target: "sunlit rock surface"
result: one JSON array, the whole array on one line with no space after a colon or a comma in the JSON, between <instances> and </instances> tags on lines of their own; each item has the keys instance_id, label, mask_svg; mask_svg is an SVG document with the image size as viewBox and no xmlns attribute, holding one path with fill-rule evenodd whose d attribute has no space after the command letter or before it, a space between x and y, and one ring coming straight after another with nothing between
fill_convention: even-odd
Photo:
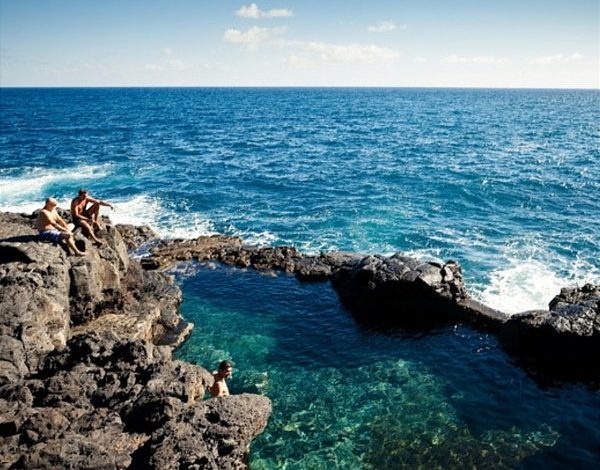
<instances>
[{"instance_id":1,"label":"sunlit rock surface","mask_svg":"<svg viewBox=\"0 0 600 470\"><path fill-rule=\"evenodd\" d=\"M250 441L265 428L271 409L270 401L265 397L247 395L202 402L206 389L213 383L212 375L201 367L172 359L171 350L185 339L193 327L179 316L180 290L166 274L143 270L138 262L129 258L126 244L117 229L107 222L100 235L107 243L97 248L78 233L75 241L87 254L83 257L69 256L63 246L39 241L33 228L33 216L0 213L0 468L25 468L245 468Z\"/></svg>"}]
</instances>

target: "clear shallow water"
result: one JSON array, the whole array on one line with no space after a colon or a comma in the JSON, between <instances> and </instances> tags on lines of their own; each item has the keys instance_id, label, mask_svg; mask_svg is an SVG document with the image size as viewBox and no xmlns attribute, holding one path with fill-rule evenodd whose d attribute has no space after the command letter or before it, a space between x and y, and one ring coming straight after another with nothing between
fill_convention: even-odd
<instances>
[{"instance_id":1,"label":"clear shallow water","mask_svg":"<svg viewBox=\"0 0 600 470\"><path fill-rule=\"evenodd\" d=\"M163 235L190 236L215 231L241 235L250 242L295 245L306 251L339 249L384 254L400 250L431 257L458 259L464 267L470 291L492 306L511 312L544 307L562 286L600 281L600 138L600 92L556 90L341 89L0 89L0 209L31 210L50 194L66 203L81 184L97 195L117 201L116 221L153 224Z\"/></svg>"},{"instance_id":2,"label":"clear shallow water","mask_svg":"<svg viewBox=\"0 0 600 470\"><path fill-rule=\"evenodd\" d=\"M599 395L579 384L545 388L537 384L500 349L495 338L460 325L422 334L399 331L385 335L357 323L339 304L337 296L328 283L302 283L287 275L272 276L209 265L180 278L184 292L183 315L197 323L191 337L178 352L179 357L213 368L223 359L233 360L235 368L230 387L233 393L264 393L273 401L273 414L265 433L253 442L251 464L254 469L311 469L474 468L596 468L600 462Z\"/></svg>"}]
</instances>

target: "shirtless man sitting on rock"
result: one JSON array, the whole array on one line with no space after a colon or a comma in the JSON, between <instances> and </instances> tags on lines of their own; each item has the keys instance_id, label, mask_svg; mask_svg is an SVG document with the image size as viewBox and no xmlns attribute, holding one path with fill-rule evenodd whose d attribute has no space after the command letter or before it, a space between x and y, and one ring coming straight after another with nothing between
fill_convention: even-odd
<instances>
[{"instance_id":1,"label":"shirtless man sitting on rock","mask_svg":"<svg viewBox=\"0 0 600 470\"><path fill-rule=\"evenodd\" d=\"M218 371L213 372L214 384L210 389L210 393L213 398L218 397L229 396L229 390L225 380L231 376L232 372L232 364L228 361L222 361L219 365Z\"/></svg>"},{"instance_id":2,"label":"shirtless man sitting on rock","mask_svg":"<svg viewBox=\"0 0 600 470\"><path fill-rule=\"evenodd\" d=\"M68 246L77 257L86 255L76 247L71 230L67 224L56 211L58 204L55 198L47 198L45 204L38 214L35 225L39 233L40 239L50 241L57 243L61 240L65 240Z\"/></svg>"},{"instance_id":3,"label":"shirtless man sitting on rock","mask_svg":"<svg viewBox=\"0 0 600 470\"><path fill-rule=\"evenodd\" d=\"M71 205L71 213L75 227L81 227L85 235L92 240L98 245L104 244L104 241L96 237L94 230L100 228L99 220L100 212L100 206L107 206L114 210L114 206L107 202L95 199L89 196L89 192L85 189L80 189L77 197L72 200Z\"/></svg>"}]
</instances>

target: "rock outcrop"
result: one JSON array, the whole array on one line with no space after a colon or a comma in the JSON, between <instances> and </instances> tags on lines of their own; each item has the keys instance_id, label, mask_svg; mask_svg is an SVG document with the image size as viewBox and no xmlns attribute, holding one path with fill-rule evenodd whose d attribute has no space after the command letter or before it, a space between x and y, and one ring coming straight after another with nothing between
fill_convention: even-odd
<instances>
[{"instance_id":1,"label":"rock outcrop","mask_svg":"<svg viewBox=\"0 0 600 470\"><path fill-rule=\"evenodd\" d=\"M532 333L539 332L546 338L554 337L571 337L580 341L587 339L600 338L600 286L595 286L591 284L587 284L580 288L563 288L559 295L555 296L549 304L549 310L523 312L512 316L508 322L507 327L519 325L519 329Z\"/></svg>"},{"instance_id":2,"label":"rock outcrop","mask_svg":"<svg viewBox=\"0 0 600 470\"><path fill-rule=\"evenodd\" d=\"M371 320L379 320L386 323L405 324L429 324L458 317L462 311L458 306L458 301L466 297L460 265L452 261L442 264L430 262L423 263L401 254L396 254L390 257L369 256L353 263L347 263L338 268L333 276L333 284L337 289L342 301L352 309L368 314Z\"/></svg>"},{"instance_id":3,"label":"rock outcrop","mask_svg":"<svg viewBox=\"0 0 600 470\"><path fill-rule=\"evenodd\" d=\"M511 315L508 321L502 325L501 336L503 343L508 350L516 354L529 365L533 360L550 370L559 370L569 375L599 377L597 359L600 355L600 286L587 284L579 288L564 288L549 304L549 309L529 311Z\"/></svg>"},{"instance_id":4,"label":"rock outcrop","mask_svg":"<svg viewBox=\"0 0 600 470\"><path fill-rule=\"evenodd\" d=\"M171 359L171 350L185 339L193 327L178 315L181 291L166 274L142 269L138 262L129 258L127 248L151 238L145 230L132 230L126 243L117 229L108 222L100 235L108 242L97 249L78 233L75 243L87 252L85 257L68 256L63 247L38 240L32 227L32 216L0 213L0 468L245 468L250 441L263 430L270 414L270 402L265 396L245 395L203 401L204 392L212 383L212 376L204 368Z\"/></svg>"}]
</instances>

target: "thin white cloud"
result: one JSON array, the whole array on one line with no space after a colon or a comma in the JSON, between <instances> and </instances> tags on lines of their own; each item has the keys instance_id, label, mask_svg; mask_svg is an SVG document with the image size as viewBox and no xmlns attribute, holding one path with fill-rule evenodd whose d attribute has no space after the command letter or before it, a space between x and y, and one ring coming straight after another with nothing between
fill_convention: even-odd
<instances>
[{"instance_id":1,"label":"thin white cloud","mask_svg":"<svg viewBox=\"0 0 600 470\"><path fill-rule=\"evenodd\" d=\"M178 71L182 71L190 69L190 66L181 60L179 59L171 59L162 64L148 63L144 65L144 70L154 72L162 72L170 70Z\"/></svg>"},{"instance_id":2,"label":"thin white cloud","mask_svg":"<svg viewBox=\"0 0 600 470\"><path fill-rule=\"evenodd\" d=\"M492 56L477 56L469 57L459 56L454 54L447 56L442 61L446 63L457 64L466 64L470 63L475 64L499 64L508 62L506 58L499 58Z\"/></svg>"},{"instance_id":3,"label":"thin white cloud","mask_svg":"<svg viewBox=\"0 0 600 470\"><path fill-rule=\"evenodd\" d=\"M227 42L246 45L248 48L253 50L258 48L262 44L268 41L274 37L285 32L286 28L282 27L270 28L263 28L254 26L250 28L245 32L237 29L228 29L224 34L224 40Z\"/></svg>"},{"instance_id":4,"label":"thin white cloud","mask_svg":"<svg viewBox=\"0 0 600 470\"><path fill-rule=\"evenodd\" d=\"M255 26L244 32L237 29L228 29L224 34L224 40L227 42L246 45L250 50L254 50L263 44L284 49L294 49L299 52L288 56L281 61L286 65L296 68L302 68L313 67L319 64L390 64L400 56L398 52L390 48L366 44L336 44L317 41L304 41L277 37L288 30L284 27L270 28L261 28Z\"/></svg>"},{"instance_id":5,"label":"thin white cloud","mask_svg":"<svg viewBox=\"0 0 600 470\"><path fill-rule=\"evenodd\" d=\"M294 69L308 69L315 68L318 64L314 59L306 57L294 55L290 55L292 56L287 57L282 60L282 63L287 66Z\"/></svg>"},{"instance_id":6,"label":"thin white cloud","mask_svg":"<svg viewBox=\"0 0 600 470\"><path fill-rule=\"evenodd\" d=\"M347 63L360 64L391 63L400 55L394 50L389 48L372 45L354 44L343 45L317 42L304 43L304 47L308 50L318 53L321 61L330 64L349 64Z\"/></svg>"},{"instance_id":7,"label":"thin white cloud","mask_svg":"<svg viewBox=\"0 0 600 470\"><path fill-rule=\"evenodd\" d=\"M260 10L256 3L252 3L251 5L247 6L243 6L235 12L237 16L245 18L255 19L266 18L272 18L293 17L294 15L293 11L288 9L273 9L266 11Z\"/></svg>"},{"instance_id":8,"label":"thin white cloud","mask_svg":"<svg viewBox=\"0 0 600 470\"><path fill-rule=\"evenodd\" d=\"M371 25L366 29L370 32L377 33L383 33L392 31L398 28L395 23L391 21L385 21L379 21L375 25ZM405 24L400 28L406 29Z\"/></svg>"},{"instance_id":9,"label":"thin white cloud","mask_svg":"<svg viewBox=\"0 0 600 470\"><path fill-rule=\"evenodd\" d=\"M177 59L172 59L174 60L169 60L169 65L171 69L178 71L182 71L186 70L190 67L181 60Z\"/></svg>"},{"instance_id":10,"label":"thin white cloud","mask_svg":"<svg viewBox=\"0 0 600 470\"><path fill-rule=\"evenodd\" d=\"M260 18L260 13L261 13L258 7L255 3L253 3L249 6L243 6L238 10L235 12L237 16L256 19Z\"/></svg>"},{"instance_id":11,"label":"thin white cloud","mask_svg":"<svg viewBox=\"0 0 600 470\"><path fill-rule=\"evenodd\" d=\"M266 18L274 18L289 17L293 17L294 15L293 11L288 9L272 9L268 11L263 15Z\"/></svg>"},{"instance_id":12,"label":"thin white cloud","mask_svg":"<svg viewBox=\"0 0 600 470\"><path fill-rule=\"evenodd\" d=\"M423 57L419 56L415 58L415 62L419 63L423 63L427 62L427 59Z\"/></svg>"},{"instance_id":13,"label":"thin white cloud","mask_svg":"<svg viewBox=\"0 0 600 470\"><path fill-rule=\"evenodd\" d=\"M532 60L533 64L544 65L550 65L555 64L568 63L581 60L583 59L583 55L577 52L569 55L557 54L549 56L537 57Z\"/></svg>"},{"instance_id":14,"label":"thin white cloud","mask_svg":"<svg viewBox=\"0 0 600 470\"><path fill-rule=\"evenodd\" d=\"M172 56L173 54L173 50L169 47L164 47L162 50L163 53L167 56Z\"/></svg>"}]
</instances>

